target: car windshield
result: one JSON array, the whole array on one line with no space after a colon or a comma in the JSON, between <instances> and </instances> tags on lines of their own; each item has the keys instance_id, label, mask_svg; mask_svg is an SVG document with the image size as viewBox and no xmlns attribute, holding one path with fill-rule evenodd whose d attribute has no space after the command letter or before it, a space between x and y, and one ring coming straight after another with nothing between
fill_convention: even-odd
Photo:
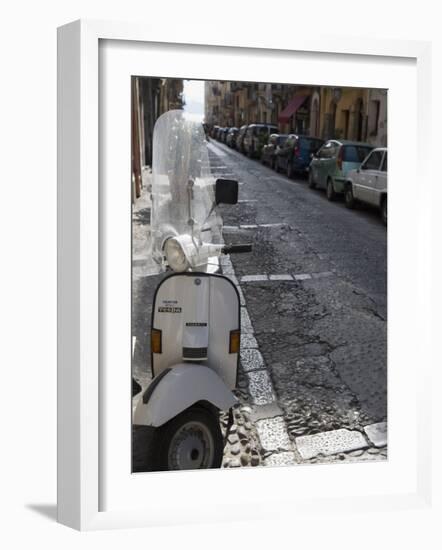
<instances>
[{"instance_id":1,"label":"car windshield","mask_svg":"<svg viewBox=\"0 0 442 550\"><path fill-rule=\"evenodd\" d=\"M286 141L288 136L286 135L279 135L277 139L277 143L278 145L282 145Z\"/></svg>"},{"instance_id":2,"label":"car windshield","mask_svg":"<svg viewBox=\"0 0 442 550\"><path fill-rule=\"evenodd\" d=\"M344 145L343 161L348 162L361 163L368 154L373 148L368 146L350 145Z\"/></svg>"},{"instance_id":3,"label":"car windshield","mask_svg":"<svg viewBox=\"0 0 442 550\"><path fill-rule=\"evenodd\" d=\"M303 149L307 149L311 152L315 152L322 146L323 142L323 141L319 139L309 138L300 138L300 145Z\"/></svg>"},{"instance_id":4,"label":"car windshield","mask_svg":"<svg viewBox=\"0 0 442 550\"><path fill-rule=\"evenodd\" d=\"M166 239L172 236L187 234L202 242L221 242L222 221L213 208L215 201L215 181L210 171L207 144L202 123L193 119L181 110L171 110L159 117L155 125L153 135L152 190L151 226L152 236L152 258L162 265L163 259L163 246Z\"/></svg>"}]
</instances>

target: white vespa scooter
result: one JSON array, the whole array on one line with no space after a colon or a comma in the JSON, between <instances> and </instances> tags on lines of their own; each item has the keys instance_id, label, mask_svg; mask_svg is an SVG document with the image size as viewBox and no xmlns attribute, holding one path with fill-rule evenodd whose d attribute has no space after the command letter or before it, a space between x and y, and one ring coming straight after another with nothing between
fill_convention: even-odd
<instances>
[{"instance_id":1,"label":"white vespa scooter","mask_svg":"<svg viewBox=\"0 0 442 550\"><path fill-rule=\"evenodd\" d=\"M216 204L237 204L238 184L232 180L214 180L210 172L207 145L202 124L188 118L182 110L165 112L156 122L153 139L151 235L152 255L162 271L168 268L176 272L164 278L157 288L153 303L151 333L151 358L152 380L149 386L139 394L134 413L134 424L155 427L154 434L148 446L147 470L181 470L221 467L224 443L219 421L219 411L229 411L229 425L233 422L232 407L238 402L232 391L236 386L240 345L240 302L237 289L229 279L217 273L219 255L235 252L250 252L251 245L226 246L222 241L222 220L216 212Z\"/></svg>"}]
</instances>

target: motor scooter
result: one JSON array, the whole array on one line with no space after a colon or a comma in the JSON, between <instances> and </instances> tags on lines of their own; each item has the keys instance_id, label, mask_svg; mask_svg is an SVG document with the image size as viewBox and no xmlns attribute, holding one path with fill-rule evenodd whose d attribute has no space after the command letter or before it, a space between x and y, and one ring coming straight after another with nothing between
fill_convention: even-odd
<instances>
[{"instance_id":1,"label":"motor scooter","mask_svg":"<svg viewBox=\"0 0 442 550\"><path fill-rule=\"evenodd\" d=\"M237 382L240 346L240 301L237 289L231 280L219 273L219 257L223 254L251 251L251 244L227 246L222 239L222 220L216 209L218 204L236 204L238 199L238 181L212 178L205 133L202 123L189 118L182 110L173 110L162 115L155 124L153 136L151 233L151 254L160 271L171 271L157 286L153 302L151 332L151 358L152 380L138 395L133 417L133 425L154 427L153 436L148 446L146 461L148 471L217 468L221 466L225 439L219 421L220 411L229 411L229 427L233 422L232 408L239 402L233 392Z\"/></svg>"}]
</instances>

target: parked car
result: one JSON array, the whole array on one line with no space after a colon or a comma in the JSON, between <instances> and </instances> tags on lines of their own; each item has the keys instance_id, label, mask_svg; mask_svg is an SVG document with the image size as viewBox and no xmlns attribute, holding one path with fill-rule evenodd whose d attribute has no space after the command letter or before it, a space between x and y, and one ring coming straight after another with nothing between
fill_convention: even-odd
<instances>
[{"instance_id":1,"label":"parked car","mask_svg":"<svg viewBox=\"0 0 442 550\"><path fill-rule=\"evenodd\" d=\"M275 170L275 157L279 148L283 145L287 138L287 134L277 134L275 133L270 135L268 139L267 144L263 146L261 153L261 163L268 165Z\"/></svg>"},{"instance_id":2,"label":"parked car","mask_svg":"<svg viewBox=\"0 0 442 550\"><path fill-rule=\"evenodd\" d=\"M309 168L308 177L309 188L322 188L326 190L327 199L331 201L335 199L337 194L344 193L347 176L350 171L358 168L364 159L373 148L370 144L365 143L340 140L328 140L324 144L312 158Z\"/></svg>"},{"instance_id":3,"label":"parked car","mask_svg":"<svg viewBox=\"0 0 442 550\"><path fill-rule=\"evenodd\" d=\"M247 127L247 125L244 125L240 127L236 140L236 149L241 152L245 152L243 150L243 142L245 134Z\"/></svg>"},{"instance_id":4,"label":"parked car","mask_svg":"<svg viewBox=\"0 0 442 550\"><path fill-rule=\"evenodd\" d=\"M290 134L284 144L279 150L276 156L276 170L285 172L290 179L295 173L302 174L307 174L312 157L324 143L324 140L315 137L311 137L294 134Z\"/></svg>"},{"instance_id":5,"label":"parked car","mask_svg":"<svg viewBox=\"0 0 442 550\"><path fill-rule=\"evenodd\" d=\"M354 208L356 201L358 201L378 207L380 210L383 222L387 225L387 148L377 148L372 150L357 169L353 170L348 173L348 178L345 184L345 202L347 207Z\"/></svg>"},{"instance_id":6,"label":"parked car","mask_svg":"<svg viewBox=\"0 0 442 550\"><path fill-rule=\"evenodd\" d=\"M230 127L228 131L226 137L226 143L229 147L233 148L235 147L236 137L239 131L237 127Z\"/></svg>"},{"instance_id":7,"label":"parked car","mask_svg":"<svg viewBox=\"0 0 442 550\"><path fill-rule=\"evenodd\" d=\"M267 124L250 124L247 128L244 136L243 147L243 152L251 158L260 156L262 148L266 143L270 134L278 132L278 128L275 126Z\"/></svg>"},{"instance_id":8,"label":"parked car","mask_svg":"<svg viewBox=\"0 0 442 550\"><path fill-rule=\"evenodd\" d=\"M229 129L225 127L221 127L223 128L220 128L218 136L218 140L223 143L224 141L225 143L225 137L228 130Z\"/></svg>"},{"instance_id":9,"label":"parked car","mask_svg":"<svg viewBox=\"0 0 442 550\"><path fill-rule=\"evenodd\" d=\"M220 127L216 125L214 126L213 127L211 133L211 137L217 140L218 132L220 128Z\"/></svg>"}]
</instances>

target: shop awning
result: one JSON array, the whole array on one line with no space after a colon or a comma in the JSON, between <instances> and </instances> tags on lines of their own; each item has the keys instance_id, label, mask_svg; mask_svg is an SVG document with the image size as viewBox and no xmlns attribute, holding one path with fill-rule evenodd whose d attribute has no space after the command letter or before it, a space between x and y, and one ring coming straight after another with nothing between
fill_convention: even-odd
<instances>
[{"instance_id":1,"label":"shop awning","mask_svg":"<svg viewBox=\"0 0 442 550\"><path fill-rule=\"evenodd\" d=\"M308 96L304 95L296 95L281 112L278 117L278 121L282 123L287 123L290 119L308 98Z\"/></svg>"}]
</instances>

